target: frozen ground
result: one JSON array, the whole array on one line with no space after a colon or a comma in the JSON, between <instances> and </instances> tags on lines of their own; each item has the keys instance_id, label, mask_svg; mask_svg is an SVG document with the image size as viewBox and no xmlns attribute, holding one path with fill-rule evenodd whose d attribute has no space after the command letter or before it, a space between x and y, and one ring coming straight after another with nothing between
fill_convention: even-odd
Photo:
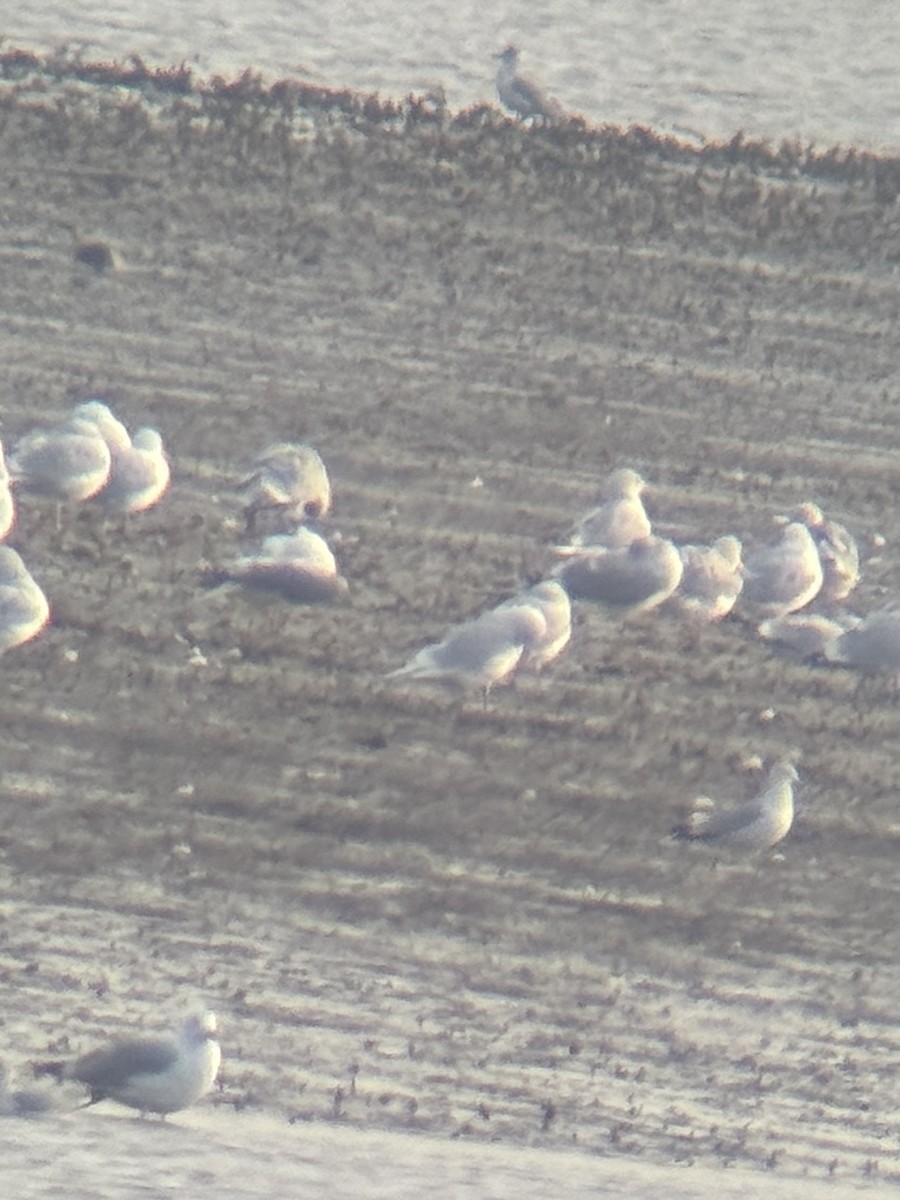
<instances>
[{"instance_id":1,"label":"frozen ground","mask_svg":"<svg viewBox=\"0 0 900 1200\"><path fill-rule=\"evenodd\" d=\"M564 1170L588 1196L610 1178L628 1196L683 1184L719 1196L738 1168L767 1195L841 1191L897 1181L897 717L895 685L777 659L737 621L703 630L657 614L626 624L581 610L571 651L542 677L496 693L489 705L383 680L414 648L548 569L551 553L613 465L632 463L656 485L648 503L661 528L691 542L730 531L762 535L790 502L815 497L867 546L861 609L881 602L896 586L897 257L896 164L774 162L747 149L701 160L632 138L521 130L498 119L467 125L309 111L303 140L293 140L280 110L250 96L161 99L37 79L1 96L0 403L4 441L90 395L104 396L129 425L157 424L173 450L174 488L163 506L122 526L92 508L62 514L26 500L13 541L52 600L55 625L38 641L3 658L0 899L3 1056L15 1063L87 1048L103 1033L168 1024L199 1000L220 1012L225 1061L222 1093L166 1131L97 1110L9 1128L18 1195L50 1194L69 1154L99 1174L85 1195L128 1195L128 1172L161 1171L157 1194L181 1185L252 1197L278 1172L344 1195L354 1168L373 1188L409 1159L417 1194L437 1158L479 1195L528 1193L524 1180ZM336 511L324 526L352 589L346 606L311 609L199 586L200 565L232 555L241 542L230 485L261 446L295 436L311 439L332 468ZM744 757L800 750L802 811L780 857L722 862L668 837L696 793L740 791ZM76 243L100 239L115 247L123 267L99 274L73 260Z\"/></svg>"}]
</instances>

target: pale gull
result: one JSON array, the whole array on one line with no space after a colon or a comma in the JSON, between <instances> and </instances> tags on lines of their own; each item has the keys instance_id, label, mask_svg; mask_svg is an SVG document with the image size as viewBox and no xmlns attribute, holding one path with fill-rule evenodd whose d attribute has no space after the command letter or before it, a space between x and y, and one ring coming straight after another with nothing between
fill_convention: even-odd
<instances>
[{"instance_id":1,"label":"pale gull","mask_svg":"<svg viewBox=\"0 0 900 1200\"><path fill-rule=\"evenodd\" d=\"M104 404L98 401L89 401L78 406L73 413L74 418L93 421L110 450L111 466L108 481L97 497L103 504L125 514L143 512L154 506L166 492L170 481L170 469L160 432L146 427L139 429L132 438L125 427Z\"/></svg>"},{"instance_id":2,"label":"pale gull","mask_svg":"<svg viewBox=\"0 0 900 1200\"><path fill-rule=\"evenodd\" d=\"M65 423L50 429L33 431L19 440L10 459L9 470L14 486L63 501L85 501L97 494L105 485L109 477L111 465L110 451L96 424L91 420L73 416Z\"/></svg>"},{"instance_id":3,"label":"pale gull","mask_svg":"<svg viewBox=\"0 0 900 1200\"><path fill-rule=\"evenodd\" d=\"M884 672L895 673L900 671L900 607L889 607L870 614L852 628L845 631L825 648L825 656L830 661L868 672Z\"/></svg>"},{"instance_id":4,"label":"pale gull","mask_svg":"<svg viewBox=\"0 0 900 1200\"><path fill-rule=\"evenodd\" d=\"M571 640L571 603L568 593L557 580L545 580L507 600L500 608L518 607L524 605L532 606L539 610L546 623L545 632L524 652L520 665L522 669L537 672L560 655Z\"/></svg>"},{"instance_id":5,"label":"pale gull","mask_svg":"<svg viewBox=\"0 0 900 1200\"><path fill-rule=\"evenodd\" d=\"M505 107L523 119L541 119L546 122L560 121L566 116L562 105L555 99L549 96L533 81L517 74L519 51L515 45L508 45L495 56L499 64L496 79L496 86L499 99Z\"/></svg>"},{"instance_id":6,"label":"pale gull","mask_svg":"<svg viewBox=\"0 0 900 1200\"><path fill-rule=\"evenodd\" d=\"M744 584L740 601L740 608L753 617L760 619L779 617L801 609L816 597L822 587L823 573L819 553L811 534L803 523L792 522L783 528L779 541L775 544L758 548L744 556Z\"/></svg>"},{"instance_id":7,"label":"pale gull","mask_svg":"<svg viewBox=\"0 0 900 1200\"><path fill-rule=\"evenodd\" d=\"M44 1089L18 1089L13 1086L13 1080L7 1067L0 1063L0 1117L37 1117L48 1113L59 1107L54 1098Z\"/></svg>"},{"instance_id":8,"label":"pale gull","mask_svg":"<svg viewBox=\"0 0 900 1200\"><path fill-rule=\"evenodd\" d=\"M816 543L823 569L823 582L820 595L824 601L839 602L847 598L860 581L859 549L856 541L846 528L837 522L827 519L820 508L812 502L804 502L791 512L789 519L804 524Z\"/></svg>"},{"instance_id":9,"label":"pale gull","mask_svg":"<svg viewBox=\"0 0 900 1200\"><path fill-rule=\"evenodd\" d=\"M651 535L621 549L588 549L559 565L554 572L572 599L590 601L634 613L646 612L660 605L674 593L682 578L683 564L677 548L668 540Z\"/></svg>"},{"instance_id":10,"label":"pale gull","mask_svg":"<svg viewBox=\"0 0 900 1200\"><path fill-rule=\"evenodd\" d=\"M485 698L493 686L511 677L525 654L546 635L547 623L540 609L531 603L518 605L503 605L451 630L442 641L424 647L404 666L389 673L387 677L450 683L481 690Z\"/></svg>"},{"instance_id":11,"label":"pale gull","mask_svg":"<svg viewBox=\"0 0 900 1200\"><path fill-rule=\"evenodd\" d=\"M280 443L270 447L258 456L250 473L240 481L238 488L244 500L248 531L254 527L259 513L273 509L291 523L327 515L331 506L331 486L326 468L317 451L308 445L291 443Z\"/></svg>"},{"instance_id":12,"label":"pale gull","mask_svg":"<svg viewBox=\"0 0 900 1200\"><path fill-rule=\"evenodd\" d=\"M0 543L6 538L14 525L16 514L15 502L11 487L11 481L4 454L2 443L0 443Z\"/></svg>"},{"instance_id":13,"label":"pale gull","mask_svg":"<svg viewBox=\"0 0 900 1200\"><path fill-rule=\"evenodd\" d=\"M18 553L9 546L0 545L0 654L35 638L47 624L50 616L49 604L43 592L31 576Z\"/></svg>"},{"instance_id":14,"label":"pale gull","mask_svg":"<svg viewBox=\"0 0 900 1200\"><path fill-rule=\"evenodd\" d=\"M671 603L690 617L709 622L720 620L731 612L743 587L742 547L739 539L730 534L717 539L711 546L685 545L679 548L684 568L680 586L671 598Z\"/></svg>"},{"instance_id":15,"label":"pale gull","mask_svg":"<svg viewBox=\"0 0 900 1200\"><path fill-rule=\"evenodd\" d=\"M348 582L339 574L334 554L324 539L314 531L301 526L294 533L272 534L266 537L257 553L246 554L220 570L208 572L204 581L210 585L233 582L264 591L272 592L297 603L321 603L340 599L348 593Z\"/></svg>"},{"instance_id":16,"label":"pale gull","mask_svg":"<svg viewBox=\"0 0 900 1200\"><path fill-rule=\"evenodd\" d=\"M711 801L704 797L699 798L688 824L676 830L676 836L749 851L769 849L783 839L791 828L794 814L793 797L793 785L798 779L797 771L791 763L780 761L771 765L763 791L751 801L720 813L713 811Z\"/></svg>"},{"instance_id":17,"label":"pale gull","mask_svg":"<svg viewBox=\"0 0 900 1200\"><path fill-rule=\"evenodd\" d=\"M641 498L647 484L638 473L629 468L620 468L612 472L601 490L602 503L583 517L569 545L555 548L559 556L570 556L589 548L625 549L636 541L649 537L653 530Z\"/></svg>"},{"instance_id":18,"label":"pale gull","mask_svg":"<svg viewBox=\"0 0 900 1200\"><path fill-rule=\"evenodd\" d=\"M89 1105L109 1098L145 1113L167 1114L189 1107L210 1091L218 1073L221 1060L221 1050L216 1038L216 1018L211 1012L189 1018L178 1033L155 1037L144 1037L118 1041L93 1051L70 1063L44 1063L36 1067L36 1073L48 1074L84 1085L90 1093Z\"/></svg>"},{"instance_id":19,"label":"pale gull","mask_svg":"<svg viewBox=\"0 0 900 1200\"><path fill-rule=\"evenodd\" d=\"M786 648L803 659L831 658L836 643L848 629L847 619L839 621L819 613L797 613L769 619L760 624L756 632L760 638Z\"/></svg>"}]
</instances>

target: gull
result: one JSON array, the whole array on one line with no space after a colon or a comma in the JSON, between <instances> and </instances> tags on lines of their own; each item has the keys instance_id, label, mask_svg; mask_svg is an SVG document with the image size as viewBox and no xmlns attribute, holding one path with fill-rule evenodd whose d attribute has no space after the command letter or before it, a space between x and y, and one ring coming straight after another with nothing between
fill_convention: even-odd
<instances>
[{"instance_id":1,"label":"gull","mask_svg":"<svg viewBox=\"0 0 900 1200\"><path fill-rule=\"evenodd\" d=\"M713 812L713 802L705 797L699 798L687 825L675 830L677 837L746 850L761 850L771 848L783 839L790 829L793 821L793 785L799 778L796 770L790 762L778 761L771 766L764 788L759 795L747 803L723 812Z\"/></svg>"},{"instance_id":2,"label":"gull","mask_svg":"<svg viewBox=\"0 0 900 1200\"><path fill-rule=\"evenodd\" d=\"M17 443L9 463L10 476L15 486L62 501L86 501L98 493L107 483L111 467L110 451L95 422L73 415L65 423L47 430L36 430L26 435Z\"/></svg>"},{"instance_id":3,"label":"gull","mask_svg":"<svg viewBox=\"0 0 900 1200\"><path fill-rule=\"evenodd\" d=\"M15 522L16 513L14 497L11 488L10 476L7 467L2 444L0 444L0 543L8 536Z\"/></svg>"},{"instance_id":4,"label":"gull","mask_svg":"<svg viewBox=\"0 0 900 1200\"><path fill-rule=\"evenodd\" d=\"M546 635L547 622L540 609L531 602L499 606L451 630L441 642L431 644L418 651L406 665L389 673L387 677L453 683L480 689L485 699L493 686L511 677L525 655Z\"/></svg>"},{"instance_id":5,"label":"gull","mask_svg":"<svg viewBox=\"0 0 900 1200\"><path fill-rule=\"evenodd\" d=\"M689 616L710 622L720 620L731 612L743 587L742 547L739 539L730 534L716 540L711 546L685 545L679 549L684 569L679 587L672 597L672 603Z\"/></svg>"},{"instance_id":6,"label":"gull","mask_svg":"<svg viewBox=\"0 0 900 1200\"><path fill-rule=\"evenodd\" d=\"M118 420L107 406L98 401L90 401L77 406L73 414L76 419L92 421L109 448L111 459L109 479L97 497L102 503L125 514L143 512L154 506L166 492L170 481L170 468L159 431L145 427L139 429L132 438L123 424Z\"/></svg>"},{"instance_id":7,"label":"gull","mask_svg":"<svg viewBox=\"0 0 900 1200\"><path fill-rule=\"evenodd\" d=\"M520 665L524 669L537 672L560 655L571 640L571 604L569 596L564 587L557 580L545 580L520 593L503 603L499 608L531 606L537 609L545 619L546 627L544 633L524 652Z\"/></svg>"},{"instance_id":8,"label":"gull","mask_svg":"<svg viewBox=\"0 0 900 1200\"><path fill-rule=\"evenodd\" d=\"M783 616L803 608L820 592L823 580L822 566L818 550L811 534L804 524L792 521L783 528L780 539L775 545L760 547L744 557L744 584L741 597L741 607L754 616L761 618L771 618Z\"/></svg>"},{"instance_id":9,"label":"gull","mask_svg":"<svg viewBox=\"0 0 900 1200\"><path fill-rule=\"evenodd\" d=\"M603 503L586 514L580 523L569 545L555 548L560 557L569 557L585 549L599 547L610 549L626 548L636 541L650 537L652 528L641 498L647 484L637 472L629 468L619 468L611 473L601 491Z\"/></svg>"},{"instance_id":10,"label":"gull","mask_svg":"<svg viewBox=\"0 0 900 1200\"><path fill-rule=\"evenodd\" d=\"M217 1076L221 1060L221 1050L216 1038L216 1017L208 1012L200 1016L191 1016L178 1033L155 1037L144 1037L118 1041L90 1052L71 1063L53 1062L36 1065L35 1074L51 1074L61 1081L75 1081L85 1086L90 1093L89 1106L108 1098L138 1110L142 1115L150 1112L164 1115L189 1107L210 1091Z\"/></svg>"},{"instance_id":11,"label":"gull","mask_svg":"<svg viewBox=\"0 0 900 1200\"><path fill-rule=\"evenodd\" d=\"M588 549L559 565L553 573L565 588L571 599L591 601L636 613L649 611L659 606L674 593L683 575L683 563L677 548L667 540L654 535L634 542L626 548L614 549L599 548Z\"/></svg>"},{"instance_id":12,"label":"gull","mask_svg":"<svg viewBox=\"0 0 900 1200\"><path fill-rule=\"evenodd\" d=\"M890 607L869 614L853 627L844 631L825 647L825 656L829 661L871 672L900 672L900 608Z\"/></svg>"},{"instance_id":13,"label":"gull","mask_svg":"<svg viewBox=\"0 0 900 1200\"><path fill-rule=\"evenodd\" d=\"M0 654L35 638L47 624L50 616L49 604L43 592L34 580L17 552L9 546L0 545Z\"/></svg>"},{"instance_id":14,"label":"gull","mask_svg":"<svg viewBox=\"0 0 900 1200\"><path fill-rule=\"evenodd\" d=\"M508 45L495 56L499 64L496 79L496 86L499 99L505 107L523 119L540 118L547 122L559 121L565 118L564 109L558 101L548 95L534 82L517 74L519 50L515 45Z\"/></svg>"},{"instance_id":15,"label":"gull","mask_svg":"<svg viewBox=\"0 0 900 1200\"><path fill-rule=\"evenodd\" d=\"M233 582L261 590L276 593L287 599L301 603L327 602L341 598L349 591L346 579L338 573L335 557L327 543L318 533L301 526L293 534L271 534L264 539L258 552L242 556L226 567L206 574L205 582L213 587L226 582Z\"/></svg>"},{"instance_id":16,"label":"gull","mask_svg":"<svg viewBox=\"0 0 900 1200\"><path fill-rule=\"evenodd\" d=\"M812 502L805 502L796 507L787 519L802 523L809 531L818 549L823 571L823 582L820 594L823 600L833 602L844 601L858 584L860 577L859 550L855 539L843 525L825 518L821 509Z\"/></svg>"},{"instance_id":17,"label":"gull","mask_svg":"<svg viewBox=\"0 0 900 1200\"><path fill-rule=\"evenodd\" d=\"M765 620L758 626L757 633L761 639L786 647L804 659L824 658L829 660L835 651L835 645L849 627L846 619L839 621L819 613L795 613Z\"/></svg>"},{"instance_id":18,"label":"gull","mask_svg":"<svg viewBox=\"0 0 900 1200\"><path fill-rule=\"evenodd\" d=\"M53 1098L46 1091L37 1089L13 1089L12 1084L13 1080L10 1072L4 1064L0 1064L0 1117L35 1117L48 1113L57 1107Z\"/></svg>"},{"instance_id":19,"label":"gull","mask_svg":"<svg viewBox=\"0 0 900 1200\"><path fill-rule=\"evenodd\" d=\"M271 446L257 457L252 471L240 481L238 488L244 498L248 532L254 528L258 514L265 510L275 510L285 515L288 520L297 522L327 515L331 506L331 488L326 468L317 451L306 444L280 443Z\"/></svg>"}]
</instances>

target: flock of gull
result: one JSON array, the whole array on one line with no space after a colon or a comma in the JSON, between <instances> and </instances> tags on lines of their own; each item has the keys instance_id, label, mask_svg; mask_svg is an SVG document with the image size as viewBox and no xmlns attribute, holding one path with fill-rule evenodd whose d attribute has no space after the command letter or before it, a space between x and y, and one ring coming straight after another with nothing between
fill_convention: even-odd
<instances>
[{"instance_id":1,"label":"flock of gull","mask_svg":"<svg viewBox=\"0 0 900 1200\"><path fill-rule=\"evenodd\" d=\"M635 470L625 467L614 470L602 486L599 504L584 515L566 543L552 548L555 563L547 577L447 632L440 641L422 647L386 677L399 684L439 683L481 693L486 706L490 690L524 672L538 673L563 654L572 636L572 602L588 603L623 617L663 610L696 622L719 622L736 612L764 641L780 643L801 657L866 670L900 670L900 609L888 608L860 619L841 608L860 580L859 550L851 534L808 501L777 518L773 540L745 552L741 540L728 533L708 545L678 544L655 532L643 502L647 484ZM65 422L21 437L5 465L0 451L0 534L4 538L14 529L19 496L34 493L56 500L58 523L62 504L95 500L124 515L147 511L163 497L170 483L170 469L159 433L143 428L132 436L104 403L93 400L79 404ZM248 539L258 538L261 523L267 529L257 547L204 574L206 584L262 588L301 604L338 601L349 590L328 544L309 524L328 515L333 500L328 472L319 454L306 444L280 443L265 450L237 485ZM211 1089L221 1061L213 1017L191 1018L178 1035L114 1043L67 1064L43 1064L40 1071L87 1088L90 1104L109 1097L145 1112L166 1113L187 1106ZM793 820L793 786L799 777L792 762L775 759L755 800L720 810L707 798L700 798L678 836L747 851L770 849L787 835ZM0 544L0 653L35 637L49 621L50 604L14 549ZM49 1103L46 1092L12 1091L0 1072L0 1114L41 1112Z\"/></svg>"},{"instance_id":2,"label":"flock of gull","mask_svg":"<svg viewBox=\"0 0 900 1200\"><path fill-rule=\"evenodd\" d=\"M888 607L860 618L841 608L860 580L859 548L849 532L808 501L775 520L779 530L771 542L745 551L740 539L728 533L708 545L678 544L655 533L642 499L647 485L635 470L620 467L605 480L599 503L581 519L567 544L553 547L556 563L548 577L454 628L439 641L421 648L386 678L399 682L450 684L481 692L486 706L490 690L522 672L538 673L565 652L572 635L572 602L590 603L622 617L664 609L696 622L719 622L734 612L753 625L759 638L805 659L869 671L900 671L900 607ZM79 403L66 421L21 437L6 462L0 445L0 543L15 529L18 496L32 494L55 499L58 526L63 505L93 500L125 517L154 507L170 486L170 468L159 432L143 427L132 436L102 401ZM332 497L327 468L312 446L281 442L262 452L237 487L250 539L266 524L260 543L229 562L200 572L206 586L235 585L267 590L299 604L339 601L349 591L328 542L309 524L329 515ZM222 1059L213 1014L190 1017L178 1033L116 1041L69 1062L39 1063L34 1072L87 1089L87 1105L109 1098L146 1113L168 1114L194 1103L212 1088ZM747 851L761 851L779 843L791 829L797 772L790 760L771 761L762 788L753 800L718 811L713 801L700 797L677 836ZM51 620L50 603L15 549L0 544L0 655L36 637ZM523 119L550 123L565 117L561 105L517 72L518 51L511 45L498 55L497 91L502 104ZM6 1071L0 1067L0 1115L30 1116L58 1106L46 1090L13 1089Z\"/></svg>"},{"instance_id":3,"label":"flock of gull","mask_svg":"<svg viewBox=\"0 0 900 1200\"><path fill-rule=\"evenodd\" d=\"M758 636L804 658L866 670L900 670L900 608L886 608L861 619L840 608L860 581L859 550L851 534L808 501L775 520L780 527L772 541L745 552L740 539L728 533L707 545L679 545L655 532L644 504L645 482L632 468L615 469L602 486L599 504L583 517L566 544L554 547L556 562L548 577L449 631L441 640L420 649L387 677L394 681L450 683L481 692L485 703L492 688L522 672L538 673L562 653L571 639L573 601L593 604L624 616L664 609L702 623L720 621L734 611L755 626ZM349 588L324 537L309 525L329 514L333 497L327 469L318 453L308 445L281 442L262 452L236 489L243 504L247 538L255 538L264 519L267 530L258 545L200 575L207 586L236 585L267 590L298 603L325 603L343 598ZM122 515L143 512L158 502L170 484L170 469L159 432L142 427L133 436L103 402L91 400L77 405L67 420L51 428L29 432L17 442L6 466L0 453L0 541L14 529L18 494L37 493L57 500L57 521L62 503L94 499ZM742 811L741 821L699 805L683 833L708 841L773 845L790 829L793 767L777 761L756 804ZM50 604L14 548L0 544L0 653L35 637L50 620Z\"/></svg>"},{"instance_id":4,"label":"flock of gull","mask_svg":"<svg viewBox=\"0 0 900 1200\"><path fill-rule=\"evenodd\" d=\"M606 479L599 504L582 518L567 544L554 547L557 563L548 578L448 632L442 640L418 650L407 663L389 674L390 679L452 683L481 691L485 699L493 686L509 680L517 671L538 671L564 652L571 635L571 602L596 604L608 613L628 616L660 609L699 622L719 622L732 613L754 627L758 637L804 659L864 670L900 671L900 609L889 607L860 618L840 608L860 582L859 549L851 533L810 501L799 504L785 516L776 516L773 540L745 551L741 540L729 533L706 545L678 544L655 533L644 504L645 481L631 468L618 468ZM699 797L687 823L676 831L680 837L748 850L769 849L786 836L793 822L793 784L799 779L793 762L777 759L771 762L761 791L751 802L717 812L711 800Z\"/></svg>"}]
</instances>

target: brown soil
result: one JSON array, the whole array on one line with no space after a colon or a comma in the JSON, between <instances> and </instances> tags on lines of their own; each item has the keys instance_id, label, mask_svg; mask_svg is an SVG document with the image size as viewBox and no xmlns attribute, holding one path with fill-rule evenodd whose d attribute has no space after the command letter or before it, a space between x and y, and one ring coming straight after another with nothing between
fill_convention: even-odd
<instances>
[{"instance_id":1,"label":"brown soil","mask_svg":"<svg viewBox=\"0 0 900 1200\"><path fill-rule=\"evenodd\" d=\"M699 155L637 131L529 130L484 110L453 119L426 106L341 105L254 86L177 93L71 81L25 70L0 94L0 373L4 441L90 396L103 396L129 425L158 425L172 450L174 485L164 504L122 527L91 506L64 514L25 499L13 541L50 597L56 619L42 639L3 658L1 801L4 1039L14 1060L85 1048L106 1030L166 1025L199 999L220 1011L226 1065L221 1098L294 1118L669 1162L746 1165L855 1182L896 1171L898 716L894 684L778 659L738 621L701 629L658 614L623 623L582 608L571 650L545 674L481 701L383 679L410 651L550 569L551 553L616 464L636 465L655 485L648 504L660 529L685 540L768 533L772 515L812 497L861 536L884 533L888 548L868 562L857 606L879 604L895 578L899 219L896 163L735 145ZM289 438L311 440L330 466L337 504L325 527L352 590L345 606L312 608L198 585L202 568L233 556L241 541L232 484L259 448ZM668 836L693 795L740 793L743 757L801 751L802 811L780 857L719 861Z\"/></svg>"}]
</instances>

